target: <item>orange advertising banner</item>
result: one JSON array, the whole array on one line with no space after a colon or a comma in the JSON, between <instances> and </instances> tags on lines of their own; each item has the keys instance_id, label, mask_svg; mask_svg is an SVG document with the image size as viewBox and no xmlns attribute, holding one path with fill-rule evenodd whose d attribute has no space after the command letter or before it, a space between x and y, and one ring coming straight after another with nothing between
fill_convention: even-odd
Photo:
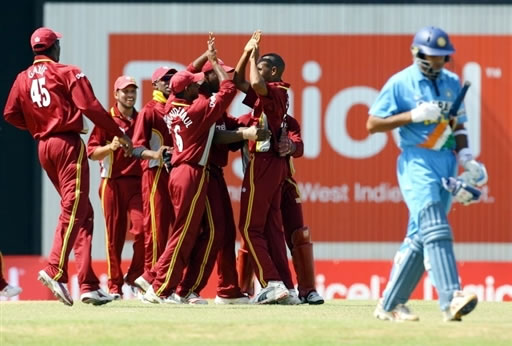
<instances>
[{"instance_id":1,"label":"orange advertising banner","mask_svg":"<svg viewBox=\"0 0 512 346\"><path fill-rule=\"evenodd\" d=\"M283 79L291 84L291 112L301 123L305 149L305 157L295 160L296 178L302 193L305 221L310 227L315 241L332 242L359 242L402 241L407 223L407 210L397 185L395 169L399 149L392 133L369 136L365 127L369 107L388 78L412 62L409 50L412 37L404 35L263 35L260 53L277 52L285 59L286 67ZM510 69L512 51L502 48L512 46L512 36L453 35L452 40L457 50L447 68L472 81L473 85L466 98L466 107L468 111L471 146L481 161L485 163L490 177L488 186L484 187L482 202L468 207L454 203L450 217L457 242L512 242L512 190L509 180L512 175L512 120L508 113L512 106L512 100L507 94L512 87L512 73ZM151 98L151 71L161 63L167 63L184 68L206 49L207 35L169 34L111 34L109 40L109 86L120 74L139 74L141 105ZM216 35L218 55L228 64L235 66L249 35ZM241 154L233 153L225 171L236 215L239 205L240 172L236 169ZM235 116L239 114L241 98L237 98L230 110Z\"/></svg>"},{"instance_id":2,"label":"orange advertising banner","mask_svg":"<svg viewBox=\"0 0 512 346\"><path fill-rule=\"evenodd\" d=\"M316 275L316 286L319 293L326 299L352 299L375 300L380 298L386 285L392 261L315 261ZM512 301L512 282L509 274L512 270L512 264L504 262L458 262L459 275L463 278L462 288L475 293L481 301ZM4 276L12 285L18 285L23 288L22 294L9 300L46 300L55 299L50 291L37 281L37 273L47 263L43 257L33 256L5 256ZM425 274L410 298L429 300L437 299L437 293ZM68 287L74 300L78 301L80 294L75 263L70 260L69 273L70 280ZM106 290L107 278L107 266L106 261L93 261L93 267L100 280L100 285ZM215 298L217 281L216 268L200 296L210 299ZM136 298L133 292L125 285L123 289L125 299ZM129 267L129 261L123 261L122 266L125 271ZM7 300L4 296L0 300Z\"/></svg>"}]
</instances>

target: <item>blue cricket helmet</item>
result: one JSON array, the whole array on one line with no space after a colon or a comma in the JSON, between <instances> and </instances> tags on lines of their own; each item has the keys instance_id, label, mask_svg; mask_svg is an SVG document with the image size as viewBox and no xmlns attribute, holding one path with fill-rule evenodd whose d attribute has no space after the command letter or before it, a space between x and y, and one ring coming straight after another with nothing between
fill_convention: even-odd
<instances>
[{"instance_id":1,"label":"blue cricket helmet","mask_svg":"<svg viewBox=\"0 0 512 346\"><path fill-rule=\"evenodd\" d=\"M419 53L430 56L449 56L455 52L454 48L450 41L448 34L443 30L437 27L431 26L427 26L419 30L414 37L411 48Z\"/></svg>"}]
</instances>

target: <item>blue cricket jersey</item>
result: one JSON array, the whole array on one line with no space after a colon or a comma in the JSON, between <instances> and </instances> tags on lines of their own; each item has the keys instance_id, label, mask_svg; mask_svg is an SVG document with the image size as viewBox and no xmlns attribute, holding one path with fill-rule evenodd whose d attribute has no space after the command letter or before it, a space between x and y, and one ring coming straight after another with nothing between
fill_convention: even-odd
<instances>
[{"instance_id":1,"label":"blue cricket jersey","mask_svg":"<svg viewBox=\"0 0 512 346\"><path fill-rule=\"evenodd\" d=\"M409 147L419 147L436 150L453 150L455 146L454 138L449 125L447 114L451 106L461 89L459 77L453 72L443 69L435 81L431 81L422 74L419 67L415 63L392 76L386 83L369 111L370 115L384 118L415 109L421 102L434 102L438 104L442 111L443 116L438 121L434 122L410 123L399 128L400 144L401 149ZM458 111L457 123L463 123L468 121L463 104Z\"/></svg>"}]
</instances>

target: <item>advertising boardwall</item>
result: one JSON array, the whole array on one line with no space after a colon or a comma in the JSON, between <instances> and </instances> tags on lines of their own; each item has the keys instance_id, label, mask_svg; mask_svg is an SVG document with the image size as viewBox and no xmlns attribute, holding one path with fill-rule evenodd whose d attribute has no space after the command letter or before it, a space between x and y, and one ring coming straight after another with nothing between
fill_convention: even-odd
<instances>
[{"instance_id":1,"label":"advertising boardwall","mask_svg":"<svg viewBox=\"0 0 512 346\"><path fill-rule=\"evenodd\" d=\"M368 110L387 78L412 62L409 49L413 33L425 25L439 25L448 31L457 50L447 67L473 83L466 98L471 146L478 158L486 164L490 177L489 184L484 188L482 203L466 207L455 204L450 217L459 251L465 260L471 260L473 255L490 260L510 259L512 251L512 188L507 182L512 173L512 118L507 114L512 105L507 93L512 86L510 67L512 36L500 12L512 13L511 7L476 6L462 9L452 6L443 6L443 16L436 15L435 6L340 6L175 5L123 5L45 4L45 24L63 33L62 61L79 65L91 80L100 99L106 105L113 105L111 86L120 74L129 74L136 78L140 86L138 109L149 100L151 93L150 75L161 64L183 69L206 49L207 31L215 32L219 57L234 66L253 29L263 29L262 52L278 52L286 61L285 80L291 83L290 113L301 122L305 148L304 157L295 161L296 177L302 194L305 220L312 230L319 258L347 258L343 254L323 251L330 246L355 246L359 255L368 259L391 258L393 252L374 251L384 244L398 244L405 233L408 211L402 202L395 175L396 159L399 153L396 136L392 134L368 135L365 128ZM43 191L44 253L49 249L58 212L58 198L46 180ZM241 180L240 154L234 153L225 171L234 207L237 212ZM103 232L103 221L95 187L100 185L95 162L91 167L93 181L91 195L96 213L96 234ZM273 10L286 10L289 15L283 23L277 24L264 14ZM93 251L96 258L104 258L103 236L96 236ZM247 112L238 95L229 111L236 116ZM94 17L94 26L86 23Z\"/></svg>"}]
</instances>

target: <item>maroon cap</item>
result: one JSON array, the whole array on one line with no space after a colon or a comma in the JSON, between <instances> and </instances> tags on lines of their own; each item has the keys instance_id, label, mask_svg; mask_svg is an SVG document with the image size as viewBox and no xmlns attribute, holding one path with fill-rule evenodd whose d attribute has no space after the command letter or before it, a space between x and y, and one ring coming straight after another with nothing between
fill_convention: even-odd
<instances>
[{"instance_id":1,"label":"maroon cap","mask_svg":"<svg viewBox=\"0 0 512 346\"><path fill-rule=\"evenodd\" d=\"M184 91L186 87L193 83L198 83L204 79L204 73L192 73L188 71L184 70L185 71L180 71L173 75L170 82L170 86L173 93L176 94Z\"/></svg>"},{"instance_id":2,"label":"maroon cap","mask_svg":"<svg viewBox=\"0 0 512 346\"><path fill-rule=\"evenodd\" d=\"M168 67L169 66L164 66L157 68L153 73L151 79L153 83L154 83L159 80L164 76L170 73L170 74L174 74L178 71L176 69Z\"/></svg>"},{"instance_id":3,"label":"maroon cap","mask_svg":"<svg viewBox=\"0 0 512 346\"><path fill-rule=\"evenodd\" d=\"M219 65L228 73L233 72L234 70L234 68L225 64L221 59L217 59ZM204 73L208 72L214 69L210 61L208 60L203 66L201 71Z\"/></svg>"},{"instance_id":4,"label":"maroon cap","mask_svg":"<svg viewBox=\"0 0 512 346\"><path fill-rule=\"evenodd\" d=\"M37 52L39 51L43 51L47 49L53 45L58 39L62 37L61 34L50 29L45 27L42 27L35 30L32 35L30 40L31 44L32 50Z\"/></svg>"},{"instance_id":5,"label":"maroon cap","mask_svg":"<svg viewBox=\"0 0 512 346\"><path fill-rule=\"evenodd\" d=\"M133 77L127 76L122 76L118 77L114 84L114 91L115 91L126 88L127 86L132 85L136 87L137 88L138 87L136 81Z\"/></svg>"}]
</instances>

